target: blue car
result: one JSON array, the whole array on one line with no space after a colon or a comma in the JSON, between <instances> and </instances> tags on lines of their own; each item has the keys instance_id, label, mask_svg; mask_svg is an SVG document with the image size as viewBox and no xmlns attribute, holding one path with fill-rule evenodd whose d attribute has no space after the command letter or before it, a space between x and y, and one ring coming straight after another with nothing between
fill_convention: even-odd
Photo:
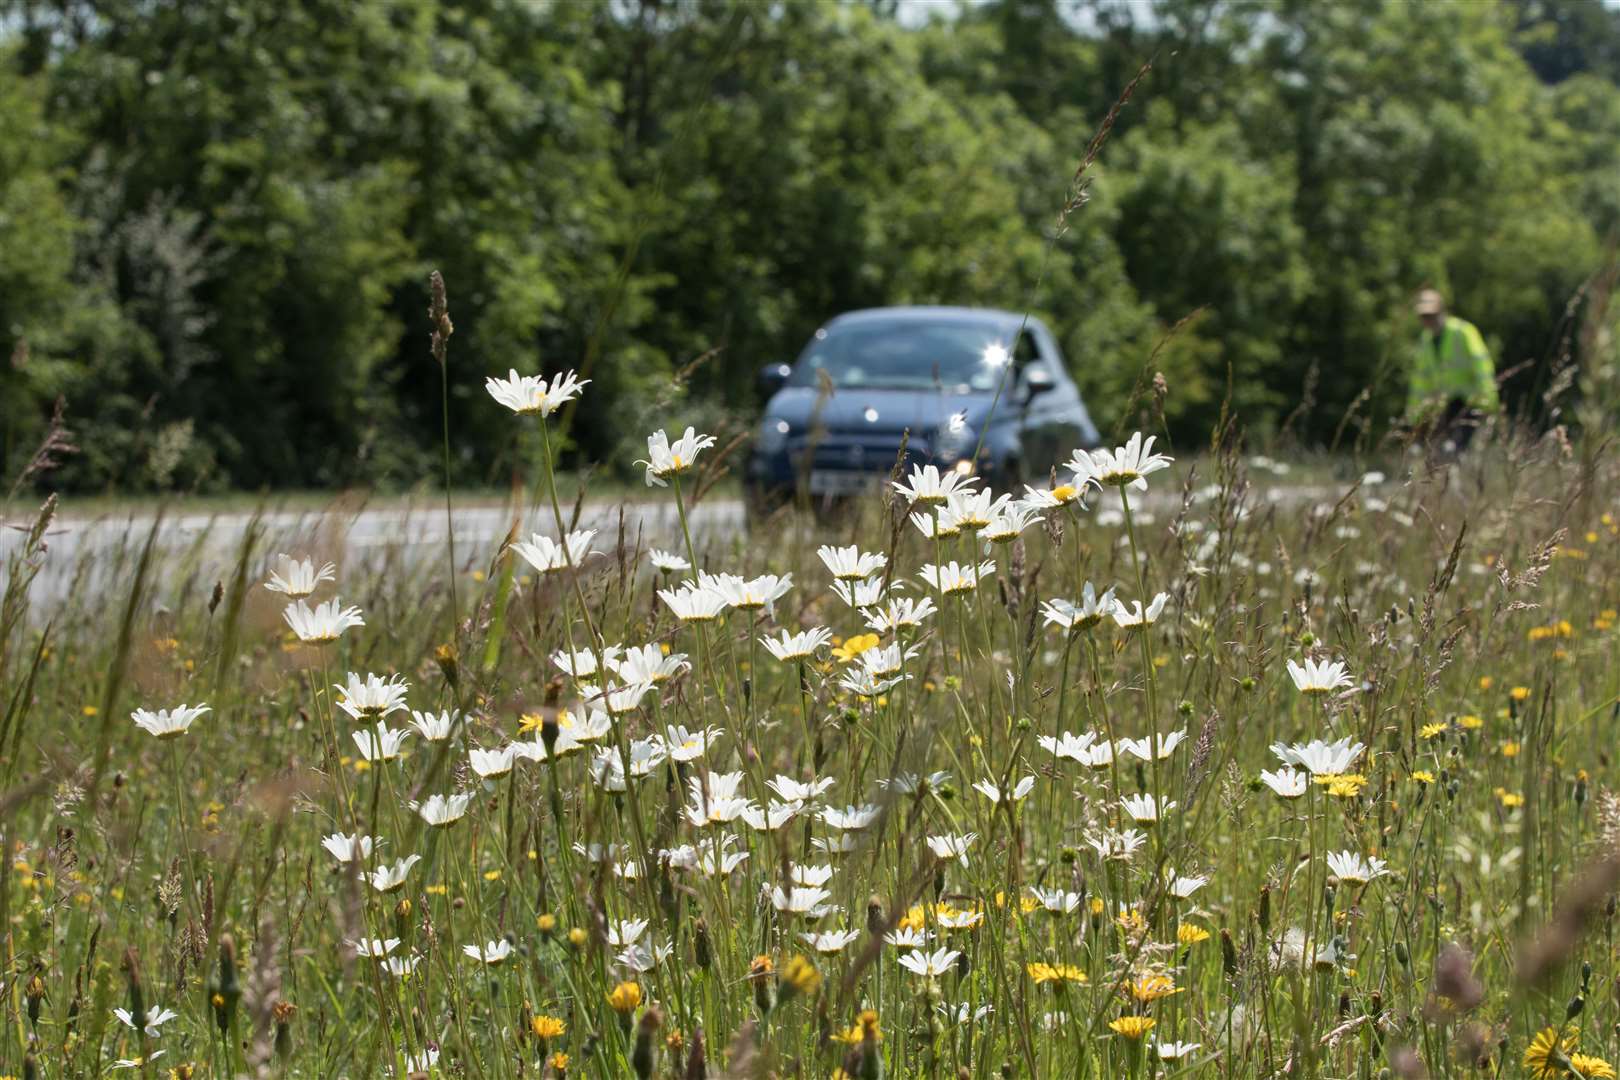
<instances>
[{"instance_id":1,"label":"blue car","mask_svg":"<svg viewBox=\"0 0 1620 1080\"><path fill-rule=\"evenodd\" d=\"M996 491L1021 492L1023 483L1040 483L1076 449L1096 447L1100 439L1051 333L1039 320L1006 311L955 307L892 307L841 314L817 330L795 363L766 366L760 377L761 394L768 400L745 476L749 509L754 515L797 497L816 505L875 489L896 463L904 441L905 469L924 463L979 476Z\"/></svg>"}]
</instances>

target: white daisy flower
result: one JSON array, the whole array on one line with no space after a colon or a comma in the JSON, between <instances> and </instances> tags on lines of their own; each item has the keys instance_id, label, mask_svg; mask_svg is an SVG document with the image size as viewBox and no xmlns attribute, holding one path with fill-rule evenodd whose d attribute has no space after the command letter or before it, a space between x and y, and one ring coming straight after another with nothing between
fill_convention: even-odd
<instances>
[{"instance_id":1,"label":"white daisy flower","mask_svg":"<svg viewBox=\"0 0 1620 1080\"><path fill-rule=\"evenodd\" d=\"M1021 502L1009 502L979 530L979 538L991 543L1004 544L1015 540L1025 529L1044 520L1037 512L1038 508Z\"/></svg>"},{"instance_id":2,"label":"white daisy flower","mask_svg":"<svg viewBox=\"0 0 1620 1080\"><path fill-rule=\"evenodd\" d=\"M759 638L760 643L779 661L791 662L809 659L832 638L832 631L826 627L817 627L797 634L782 630L776 638Z\"/></svg>"},{"instance_id":3,"label":"white daisy flower","mask_svg":"<svg viewBox=\"0 0 1620 1080\"><path fill-rule=\"evenodd\" d=\"M671 867L686 871L694 871L712 877L721 874L729 874L749 858L749 852L735 852L731 850L737 839L735 835L727 833L719 837L719 856L717 860L714 843L706 840L699 845L684 845L661 853Z\"/></svg>"},{"instance_id":4,"label":"white daisy flower","mask_svg":"<svg viewBox=\"0 0 1620 1080\"><path fill-rule=\"evenodd\" d=\"M353 836L340 833L335 833L322 839L322 846L340 863L369 859L376 841L374 837L357 835Z\"/></svg>"},{"instance_id":5,"label":"white daisy flower","mask_svg":"<svg viewBox=\"0 0 1620 1080\"><path fill-rule=\"evenodd\" d=\"M433 1047L427 1047L420 1055L407 1054L405 1058L404 1071L406 1076L417 1074L430 1074L434 1069L439 1059L439 1050Z\"/></svg>"},{"instance_id":6,"label":"white daisy flower","mask_svg":"<svg viewBox=\"0 0 1620 1080\"><path fill-rule=\"evenodd\" d=\"M284 610L283 617L296 636L305 644L324 644L336 641L347 629L365 625L360 609L354 606L342 608L338 599L333 598L312 609L302 600L297 600Z\"/></svg>"},{"instance_id":7,"label":"white daisy flower","mask_svg":"<svg viewBox=\"0 0 1620 1080\"><path fill-rule=\"evenodd\" d=\"M1038 488L1026 484L1024 502L1039 509L1051 509L1083 502L1087 486L1096 483L1089 479L1076 484L1062 484L1050 489Z\"/></svg>"},{"instance_id":8,"label":"white daisy flower","mask_svg":"<svg viewBox=\"0 0 1620 1080\"><path fill-rule=\"evenodd\" d=\"M1113 861L1128 861L1148 840L1147 835L1137 830L1115 830L1103 828L1086 837L1086 843L1093 848L1101 859Z\"/></svg>"},{"instance_id":9,"label":"white daisy flower","mask_svg":"<svg viewBox=\"0 0 1620 1080\"><path fill-rule=\"evenodd\" d=\"M374 730L364 729L352 732L351 736L359 749L360 756L368 762L387 761L393 760L399 756L404 741L411 733L407 728L389 729L384 722L379 721Z\"/></svg>"},{"instance_id":10,"label":"white daisy flower","mask_svg":"<svg viewBox=\"0 0 1620 1080\"><path fill-rule=\"evenodd\" d=\"M618 750L604 748L592 759L591 768L593 780L599 787L611 792L622 792L627 790L624 766ZM667 751L661 737L652 736L645 739L635 740L630 743L630 776L641 777L648 775L667 759Z\"/></svg>"},{"instance_id":11,"label":"white daisy flower","mask_svg":"<svg viewBox=\"0 0 1620 1080\"><path fill-rule=\"evenodd\" d=\"M919 949L925 947L931 939L931 935L926 929L918 928L897 928L883 935L885 943L900 949Z\"/></svg>"},{"instance_id":12,"label":"white daisy flower","mask_svg":"<svg viewBox=\"0 0 1620 1080\"><path fill-rule=\"evenodd\" d=\"M1178 1061L1190 1055L1200 1047L1201 1043L1155 1041L1154 1048L1161 1061Z\"/></svg>"},{"instance_id":13,"label":"white daisy flower","mask_svg":"<svg viewBox=\"0 0 1620 1080\"><path fill-rule=\"evenodd\" d=\"M980 582L995 571L995 561L985 561L975 566L971 563L963 567L953 561L943 566L925 565L921 567L919 575L929 586L946 595L959 594L973 591Z\"/></svg>"},{"instance_id":14,"label":"white daisy flower","mask_svg":"<svg viewBox=\"0 0 1620 1080\"><path fill-rule=\"evenodd\" d=\"M711 583L705 582L722 597L728 608L749 611L771 608L775 602L792 589L791 573L783 576L767 575L748 580L732 575L721 575Z\"/></svg>"},{"instance_id":15,"label":"white daisy flower","mask_svg":"<svg viewBox=\"0 0 1620 1080\"><path fill-rule=\"evenodd\" d=\"M817 865L795 864L790 867L789 877L792 884L800 886L822 887L827 885L835 873L834 867L827 865Z\"/></svg>"},{"instance_id":16,"label":"white daisy flower","mask_svg":"<svg viewBox=\"0 0 1620 1080\"><path fill-rule=\"evenodd\" d=\"M437 713L413 711L411 713L411 725L423 739L430 742L448 741L461 714L453 710L443 710Z\"/></svg>"},{"instance_id":17,"label":"white daisy flower","mask_svg":"<svg viewBox=\"0 0 1620 1080\"><path fill-rule=\"evenodd\" d=\"M887 556L880 553L862 553L856 545L841 548L825 545L818 549L817 554L834 578L841 581L857 581L872 577L887 565Z\"/></svg>"},{"instance_id":18,"label":"white daisy flower","mask_svg":"<svg viewBox=\"0 0 1620 1080\"><path fill-rule=\"evenodd\" d=\"M977 833L969 833L964 835L952 834L929 835L926 842L931 852L939 859L956 859L961 865L966 866L968 861L968 851L977 838Z\"/></svg>"},{"instance_id":19,"label":"white daisy flower","mask_svg":"<svg viewBox=\"0 0 1620 1080\"><path fill-rule=\"evenodd\" d=\"M1307 658L1302 666L1291 660L1287 661L1286 667L1297 689L1304 694L1324 694L1354 685L1347 673L1345 664L1341 662L1318 662Z\"/></svg>"},{"instance_id":20,"label":"white daisy flower","mask_svg":"<svg viewBox=\"0 0 1620 1080\"><path fill-rule=\"evenodd\" d=\"M301 599L310 596L323 583L335 581L335 564L329 562L317 568L311 559L298 560L279 553L276 557L277 568L271 572L263 587L268 591L280 593L291 599Z\"/></svg>"},{"instance_id":21,"label":"white daisy flower","mask_svg":"<svg viewBox=\"0 0 1620 1080\"><path fill-rule=\"evenodd\" d=\"M665 961L673 952L672 946L665 943L640 944L621 950L615 957L615 962L620 966L641 974L649 972Z\"/></svg>"},{"instance_id":22,"label":"white daisy flower","mask_svg":"<svg viewBox=\"0 0 1620 1080\"><path fill-rule=\"evenodd\" d=\"M961 527L978 530L987 526L1007 508L1012 504L1011 495L998 495L987 489L972 491L959 490L951 494L947 506Z\"/></svg>"},{"instance_id":23,"label":"white daisy flower","mask_svg":"<svg viewBox=\"0 0 1620 1080\"><path fill-rule=\"evenodd\" d=\"M1168 594L1158 593L1144 611L1141 600L1132 601L1128 606L1123 600L1115 599L1111 613L1117 625L1123 629L1143 629L1153 625L1162 613L1168 600Z\"/></svg>"},{"instance_id":24,"label":"white daisy flower","mask_svg":"<svg viewBox=\"0 0 1620 1080\"><path fill-rule=\"evenodd\" d=\"M960 955L959 951L942 948L932 953L927 953L920 950L907 953L899 957L899 964L916 975L927 977L937 977L951 971Z\"/></svg>"},{"instance_id":25,"label":"white daisy flower","mask_svg":"<svg viewBox=\"0 0 1620 1080\"><path fill-rule=\"evenodd\" d=\"M1112 613L1116 602L1112 586L1099 597L1090 581L1083 585L1082 601L1078 604L1066 599L1058 598L1041 603L1041 611L1045 624L1058 626L1069 631L1085 630L1095 626Z\"/></svg>"},{"instance_id":26,"label":"white daisy flower","mask_svg":"<svg viewBox=\"0 0 1620 1080\"><path fill-rule=\"evenodd\" d=\"M1207 884L1209 879L1205 876L1193 875L1184 876L1172 871L1167 887L1170 894L1180 899L1187 899Z\"/></svg>"},{"instance_id":27,"label":"white daisy flower","mask_svg":"<svg viewBox=\"0 0 1620 1080\"><path fill-rule=\"evenodd\" d=\"M774 779L767 781L767 785L781 799L788 802L808 802L814 800L831 788L835 782L835 777L826 777L807 782L801 782L779 773Z\"/></svg>"},{"instance_id":28,"label":"white daisy flower","mask_svg":"<svg viewBox=\"0 0 1620 1080\"><path fill-rule=\"evenodd\" d=\"M600 741L612 732L612 721L607 712L597 708L589 708L581 703L576 703L558 716L559 740L558 756L562 755L561 743L565 737L579 744Z\"/></svg>"},{"instance_id":29,"label":"white daisy flower","mask_svg":"<svg viewBox=\"0 0 1620 1080\"><path fill-rule=\"evenodd\" d=\"M626 648L621 658L609 660L608 665L620 681L626 683L646 682L655 685L663 683L691 667L686 654L672 652L666 655L663 648L654 643L643 646Z\"/></svg>"},{"instance_id":30,"label":"white daisy flower","mask_svg":"<svg viewBox=\"0 0 1620 1080\"><path fill-rule=\"evenodd\" d=\"M882 602L884 595L884 585L882 579L875 577L864 581L834 581L831 586L833 593L849 607L859 610L875 607Z\"/></svg>"},{"instance_id":31,"label":"white daisy flower","mask_svg":"<svg viewBox=\"0 0 1620 1080\"><path fill-rule=\"evenodd\" d=\"M1097 737L1094 733L1088 732L1078 735L1066 731L1056 737L1048 736L1039 736L1037 742L1039 746L1059 759L1079 760L1093 746Z\"/></svg>"},{"instance_id":32,"label":"white daisy flower","mask_svg":"<svg viewBox=\"0 0 1620 1080\"><path fill-rule=\"evenodd\" d=\"M1143 761L1152 762L1155 749L1159 760L1168 759L1187 736L1184 728L1173 732L1156 736L1151 739L1136 739L1124 738L1119 740L1119 749L1132 755Z\"/></svg>"},{"instance_id":33,"label":"white daisy flower","mask_svg":"<svg viewBox=\"0 0 1620 1080\"><path fill-rule=\"evenodd\" d=\"M703 757L721 732L719 728L711 727L690 731L683 725L666 725L664 736L666 750L670 759L680 763L695 761Z\"/></svg>"},{"instance_id":34,"label":"white daisy flower","mask_svg":"<svg viewBox=\"0 0 1620 1080\"><path fill-rule=\"evenodd\" d=\"M941 927L947 929L973 929L982 923L984 916L982 911L967 909L947 909L936 912L936 919Z\"/></svg>"},{"instance_id":35,"label":"white daisy flower","mask_svg":"<svg viewBox=\"0 0 1620 1080\"><path fill-rule=\"evenodd\" d=\"M512 952L512 945L510 941L503 939L496 941L491 941L483 946L472 944L463 946L462 952L469 957L489 966L499 965L509 958Z\"/></svg>"},{"instance_id":36,"label":"white daisy flower","mask_svg":"<svg viewBox=\"0 0 1620 1080\"><path fill-rule=\"evenodd\" d=\"M605 645L601 650L590 648L574 651L561 649L553 653L550 658L552 664L571 677L577 680L588 680L598 676L603 665L615 670L622 650L620 645Z\"/></svg>"},{"instance_id":37,"label":"white daisy flower","mask_svg":"<svg viewBox=\"0 0 1620 1080\"><path fill-rule=\"evenodd\" d=\"M879 677L863 667L861 670L848 672L838 680L838 686L858 697L870 699L881 696L902 682L911 679L911 674L888 677Z\"/></svg>"},{"instance_id":38,"label":"white daisy flower","mask_svg":"<svg viewBox=\"0 0 1620 1080\"><path fill-rule=\"evenodd\" d=\"M1262 782L1280 797L1291 799L1305 795L1309 786L1309 774L1286 767L1275 772L1261 771L1260 778Z\"/></svg>"},{"instance_id":39,"label":"white daisy flower","mask_svg":"<svg viewBox=\"0 0 1620 1080\"><path fill-rule=\"evenodd\" d=\"M915 505L936 506L945 503L953 492L971 487L978 479L953 471L948 471L942 474L936 465L914 466L906 483L895 481L892 487Z\"/></svg>"},{"instance_id":40,"label":"white daisy flower","mask_svg":"<svg viewBox=\"0 0 1620 1080\"><path fill-rule=\"evenodd\" d=\"M143 1057L116 1059L110 1067L114 1070L142 1069L149 1063L163 1056L166 1051L159 1049Z\"/></svg>"},{"instance_id":41,"label":"white daisy flower","mask_svg":"<svg viewBox=\"0 0 1620 1080\"><path fill-rule=\"evenodd\" d=\"M171 1010L155 1005L149 1008L138 1026L130 1010L118 1008L112 1010L114 1016L131 1029L140 1028L147 1038L158 1038L161 1034L161 1026L179 1015Z\"/></svg>"},{"instance_id":42,"label":"white daisy flower","mask_svg":"<svg viewBox=\"0 0 1620 1080\"><path fill-rule=\"evenodd\" d=\"M904 664L914 658L920 652L920 646L913 646L907 649L897 643L886 647L873 647L859 654L859 661L866 673L876 678L884 678L896 675L902 671Z\"/></svg>"},{"instance_id":43,"label":"white daisy flower","mask_svg":"<svg viewBox=\"0 0 1620 1080\"><path fill-rule=\"evenodd\" d=\"M973 787L993 804L999 804L1003 799L1004 793L989 778L975 783ZM1018 781L1007 795L1013 803L1020 801L1027 797L1034 787L1036 777L1029 775Z\"/></svg>"},{"instance_id":44,"label":"white daisy flower","mask_svg":"<svg viewBox=\"0 0 1620 1080\"><path fill-rule=\"evenodd\" d=\"M741 816L743 821L756 832L767 832L779 830L794 820L804 808L800 803L773 803L763 809L751 803L743 809Z\"/></svg>"},{"instance_id":45,"label":"white daisy flower","mask_svg":"<svg viewBox=\"0 0 1620 1080\"><path fill-rule=\"evenodd\" d=\"M422 802L413 801L408 804L430 827L445 827L461 819L465 814L472 798L471 793L460 793L447 796L435 794Z\"/></svg>"},{"instance_id":46,"label":"white daisy flower","mask_svg":"<svg viewBox=\"0 0 1620 1080\"><path fill-rule=\"evenodd\" d=\"M399 860L391 866L385 865L379 866L367 876L374 890L383 893L391 893L402 888L410 871L421 858L417 853Z\"/></svg>"},{"instance_id":47,"label":"white daisy flower","mask_svg":"<svg viewBox=\"0 0 1620 1080\"><path fill-rule=\"evenodd\" d=\"M680 555L656 549L651 549L648 555L649 560L655 569L665 574L687 571L692 568L690 562Z\"/></svg>"},{"instance_id":48,"label":"white daisy flower","mask_svg":"<svg viewBox=\"0 0 1620 1080\"><path fill-rule=\"evenodd\" d=\"M182 705L170 710L157 710L135 709L130 716L136 726L161 739L172 739L184 734L201 715L212 710L209 705L192 706Z\"/></svg>"},{"instance_id":49,"label":"white daisy flower","mask_svg":"<svg viewBox=\"0 0 1620 1080\"><path fill-rule=\"evenodd\" d=\"M649 919L629 919L609 923L605 931L607 943L616 948L625 947L635 944L648 927Z\"/></svg>"},{"instance_id":50,"label":"white daisy flower","mask_svg":"<svg viewBox=\"0 0 1620 1080\"><path fill-rule=\"evenodd\" d=\"M950 539L960 535L964 526L960 516L948 506L938 506L934 513L923 513L914 511L909 514L909 520L926 539Z\"/></svg>"},{"instance_id":51,"label":"white daisy flower","mask_svg":"<svg viewBox=\"0 0 1620 1080\"><path fill-rule=\"evenodd\" d=\"M936 790L950 781L951 774L947 771L940 770L922 777L912 773L901 772L892 778L881 779L877 781L879 787L884 790L909 795L915 794L926 787Z\"/></svg>"},{"instance_id":52,"label":"white daisy flower","mask_svg":"<svg viewBox=\"0 0 1620 1080\"><path fill-rule=\"evenodd\" d=\"M852 805L839 809L829 807L820 811L821 820L829 828L842 831L857 831L865 829L875 822L881 813L880 807L874 804Z\"/></svg>"},{"instance_id":53,"label":"white daisy flower","mask_svg":"<svg viewBox=\"0 0 1620 1080\"><path fill-rule=\"evenodd\" d=\"M711 771L699 776L687 776L687 790L690 799L686 817L695 826L702 827L708 824L722 824L739 819L746 807L752 805L742 791L742 772L717 772Z\"/></svg>"},{"instance_id":54,"label":"white daisy flower","mask_svg":"<svg viewBox=\"0 0 1620 1080\"><path fill-rule=\"evenodd\" d=\"M531 534L530 540L513 543L511 548L540 574L550 574L568 569L570 565L579 566L588 556L597 553L589 547L597 531L593 529L569 532L561 543L546 535L538 533Z\"/></svg>"},{"instance_id":55,"label":"white daisy flower","mask_svg":"<svg viewBox=\"0 0 1620 1080\"><path fill-rule=\"evenodd\" d=\"M1071 914L1079 908L1084 898L1080 893L1056 888L1048 889L1032 885L1030 894L1043 909L1054 914Z\"/></svg>"},{"instance_id":56,"label":"white daisy flower","mask_svg":"<svg viewBox=\"0 0 1620 1080\"><path fill-rule=\"evenodd\" d=\"M1121 799L1121 806L1137 825L1155 825L1160 819L1177 805L1174 801L1157 801L1151 794L1139 794Z\"/></svg>"},{"instance_id":57,"label":"white daisy flower","mask_svg":"<svg viewBox=\"0 0 1620 1080\"><path fill-rule=\"evenodd\" d=\"M1326 859L1330 870L1340 881L1355 884L1366 884L1376 878L1389 873L1386 861L1375 857L1365 858L1358 853L1350 851L1328 852Z\"/></svg>"},{"instance_id":58,"label":"white daisy flower","mask_svg":"<svg viewBox=\"0 0 1620 1080\"><path fill-rule=\"evenodd\" d=\"M905 597L892 597L884 609L867 611L866 627L879 634L899 631L903 628L920 628L924 619L936 613L937 609L932 598L924 596L920 601Z\"/></svg>"},{"instance_id":59,"label":"white daisy flower","mask_svg":"<svg viewBox=\"0 0 1620 1080\"><path fill-rule=\"evenodd\" d=\"M697 623L715 621L726 611L726 598L714 590L692 582L688 582L673 590L659 589L657 595L682 623Z\"/></svg>"},{"instance_id":60,"label":"white daisy flower","mask_svg":"<svg viewBox=\"0 0 1620 1080\"><path fill-rule=\"evenodd\" d=\"M371 938L346 942L354 949L357 956L369 958L383 959L393 952L400 944L400 939L396 938L383 939L377 938Z\"/></svg>"},{"instance_id":61,"label":"white daisy flower","mask_svg":"<svg viewBox=\"0 0 1620 1080\"><path fill-rule=\"evenodd\" d=\"M390 975L400 979L409 978L414 972L422 958L414 954L406 957L389 957L383 961L382 966ZM436 1060L436 1050L433 1053Z\"/></svg>"},{"instance_id":62,"label":"white daisy flower","mask_svg":"<svg viewBox=\"0 0 1620 1080\"><path fill-rule=\"evenodd\" d=\"M667 486L668 478L692 471L698 452L716 445L716 439L709 435L698 435L690 425L681 437L672 443L663 429L647 437L648 459L634 462L645 467L645 479L648 486Z\"/></svg>"},{"instance_id":63,"label":"white daisy flower","mask_svg":"<svg viewBox=\"0 0 1620 1080\"><path fill-rule=\"evenodd\" d=\"M860 938L861 930L845 929L817 933L801 932L800 937L814 952L830 955L840 953L849 945Z\"/></svg>"},{"instance_id":64,"label":"white daisy flower","mask_svg":"<svg viewBox=\"0 0 1620 1080\"><path fill-rule=\"evenodd\" d=\"M1125 445L1112 450L1100 449L1091 452L1077 451L1067 466L1079 482L1092 481L1101 486L1126 487L1136 491L1147 491L1146 476L1169 467L1173 459L1165 455L1153 454L1151 450L1156 437L1149 436L1144 440L1142 433L1136 432L1128 439Z\"/></svg>"},{"instance_id":65,"label":"white daisy flower","mask_svg":"<svg viewBox=\"0 0 1620 1080\"><path fill-rule=\"evenodd\" d=\"M1273 744L1269 749L1286 765L1296 765L1307 770L1314 776L1337 775L1350 772L1354 762L1366 748L1359 742L1352 742L1352 738L1347 736L1332 743L1326 743L1318 739L1306 744L1285 745L1280 743Z\"/></svg>"},{"instance_id":66,"label":"white daisy flower","mask_svg":"<svg viewBox=\"0 0 1620 1080\"><path fill-rule=\"evenodd\" d=\"M473 748L468 751L469 763L474 772L484 779L497 779L510 773L514 765L515 755L512 747L509 745L496 750Z\"/></svg>"},{"instance_id":67,"label":"white daisy flower","mask_svg":"<svg viewBox=\"0 0 1620 1080\"><path fill-rule=\"evenodd\" d=\"M338 696L335 704L355 720L379 719L394 712L404 710L409 687L402 677L396 674L386 678L370 673L363 677L350 671L344 684L333 684Z\"/></svg>"},{"instance_id":68,"label":"white daisy flower","mask_svg":"<svg viewBox=\"0 0 1620 1080\"><path fill-rule=\"evenodd\" d=\"M813 921L838 910L836 906L827 903L831 896L830 890L819 887L795 887L785 890L775 885L770 891L771 903L776 910L784 914L796 915Z\"/></svg>"},{"instance_id":69,"label":"white daisy flower","mask_svg":"<svg viewBox=\"0 0 1620 1080\"><path fill-rule=\"evenodd\" d=\"M548 418L559 407L577 396L584 385L588 385L591 380L580 380L572 370L554 377L550 382L539 376L521 376L513 369L509 369L509 375L506 379L486 377L486 390L495 401L519 415L537 415Z\"/></svg>"},{"instance_id":70,"label":"white daisy flower","mask_svg":"<svg viewBox=\"0 0 1620 1080\"><path fill-rule=\"evenodd\" d=\"M639 706L643 698L654 690L654 683L650 679L637 682L597 689L588 689L585 698L585 704L594 709L603 710L611 716L619 716L631 712Z\"/></svg>"}]
</instances>

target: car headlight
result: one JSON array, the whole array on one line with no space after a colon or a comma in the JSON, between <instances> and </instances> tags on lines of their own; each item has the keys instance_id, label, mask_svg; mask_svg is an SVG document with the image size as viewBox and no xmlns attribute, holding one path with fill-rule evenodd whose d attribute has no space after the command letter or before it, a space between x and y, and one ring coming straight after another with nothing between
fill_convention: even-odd
<instances>
[{"instance_id":1,"label":"car headlight","mask_svg":"<svg viewBox=\"0 0 1620 1080\"><path fill-rule=\"evenodd\" d=\"M779 418L767 417L761 425L756 442L756 448L760 453L777 453L785 447L791 427L787 421Z\"/></svg>"},{"instance_id":2,"label":"car headlight","mask_svg":"<svg viewBox=\"0 0 1620 1080\"><path fill-rule=\"evenodd\" d=\"M959 416L954 416L939 428L934 443L935 456L943 460L948 461L970 454L977 441L977 433Z\"/></svg>"}]
</instances>

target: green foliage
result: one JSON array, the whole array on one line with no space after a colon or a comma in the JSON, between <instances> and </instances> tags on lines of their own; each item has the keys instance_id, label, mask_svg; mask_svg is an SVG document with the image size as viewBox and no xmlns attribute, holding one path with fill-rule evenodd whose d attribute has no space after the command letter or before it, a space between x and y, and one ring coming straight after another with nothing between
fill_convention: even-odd
<instances>
[{"instance_id":1,"label":"green foliage","mask_svg":"<svg viewBox=\"0 0 1620 1080\"><path fill-rule=\"evenodd\" d=\"M416 483L438 451L439 377L425 350L426 271L444 272L455 322L451 414L460 480L488 483L530 469L536 449L494 424L482 374L578 368L596 385L569 429L568 453L617 460L676 403L721 431L747 425L760 363L791 358L818 324L846 308L908 302L1033 307L1054 326L1106 431L1145 415L1140 389L1159 371L1169 392L1152 421L1177 438L1203 432L1228 398L1252 428L1326 441L1352 407L1374 433L1400 406L1413 288L1430 281L1485 332L1509 380L1506 403L1536 422L1564 415L1542 400L1576 322L1607 310L1584 290L1620 228L1620 13L1564 0L1418 5L1383 0L1255 6L1190 0L997 0L919 23L882 4L534 4L505 0L402 0L389 4L58 0L9 6L0 51L0 353L22 363L0 387L6 473L15 475L61 394L83 451L49 482L81 489ZM1093 168L1092 201L1052 240L1065 185L1100 119L1146 57L1156 62Z\"/></svg>"}]
</instances>

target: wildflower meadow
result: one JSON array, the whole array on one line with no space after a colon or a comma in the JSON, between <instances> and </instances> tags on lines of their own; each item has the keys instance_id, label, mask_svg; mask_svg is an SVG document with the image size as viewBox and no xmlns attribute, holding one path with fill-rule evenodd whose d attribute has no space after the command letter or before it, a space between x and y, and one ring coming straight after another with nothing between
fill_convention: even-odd
<instances>
[{"instance_id":1,"label":"wildflower meadow","mask_svg":"<svg viewBox=\"0 0 1620 1080\"><path fill-rule=\"evenodd\" d=\"M136 534L100 579L79 567L59 597L29 596L52 557L54 499L14 539L0 625L0 832L8 862L0 887L0 1073L8 1077L643 1077L1613 1077L1619 1050L1614 890L1620 878L1620 798L1615 795L1617 569L1614 464L1564 439L1494 436L1455 462L1420 459L1291 484L1285 463L1245 453L1232 426L1185 453L1138 433L1018 492L990 492L969 473L899 463L879 488L830 514L786 508L745 530L693 522L726 450L693 428L646 438L645 485L674 511L667 536L576 527L581 503L558 498L550 451L560 409L593 391L588 380L511 375L487 385L507 424L538 436L542 454L505 537L417 564L332 565L319 532L278 551L253 527L225 560L167 552Z\"/></svg>"}]
</instances>

